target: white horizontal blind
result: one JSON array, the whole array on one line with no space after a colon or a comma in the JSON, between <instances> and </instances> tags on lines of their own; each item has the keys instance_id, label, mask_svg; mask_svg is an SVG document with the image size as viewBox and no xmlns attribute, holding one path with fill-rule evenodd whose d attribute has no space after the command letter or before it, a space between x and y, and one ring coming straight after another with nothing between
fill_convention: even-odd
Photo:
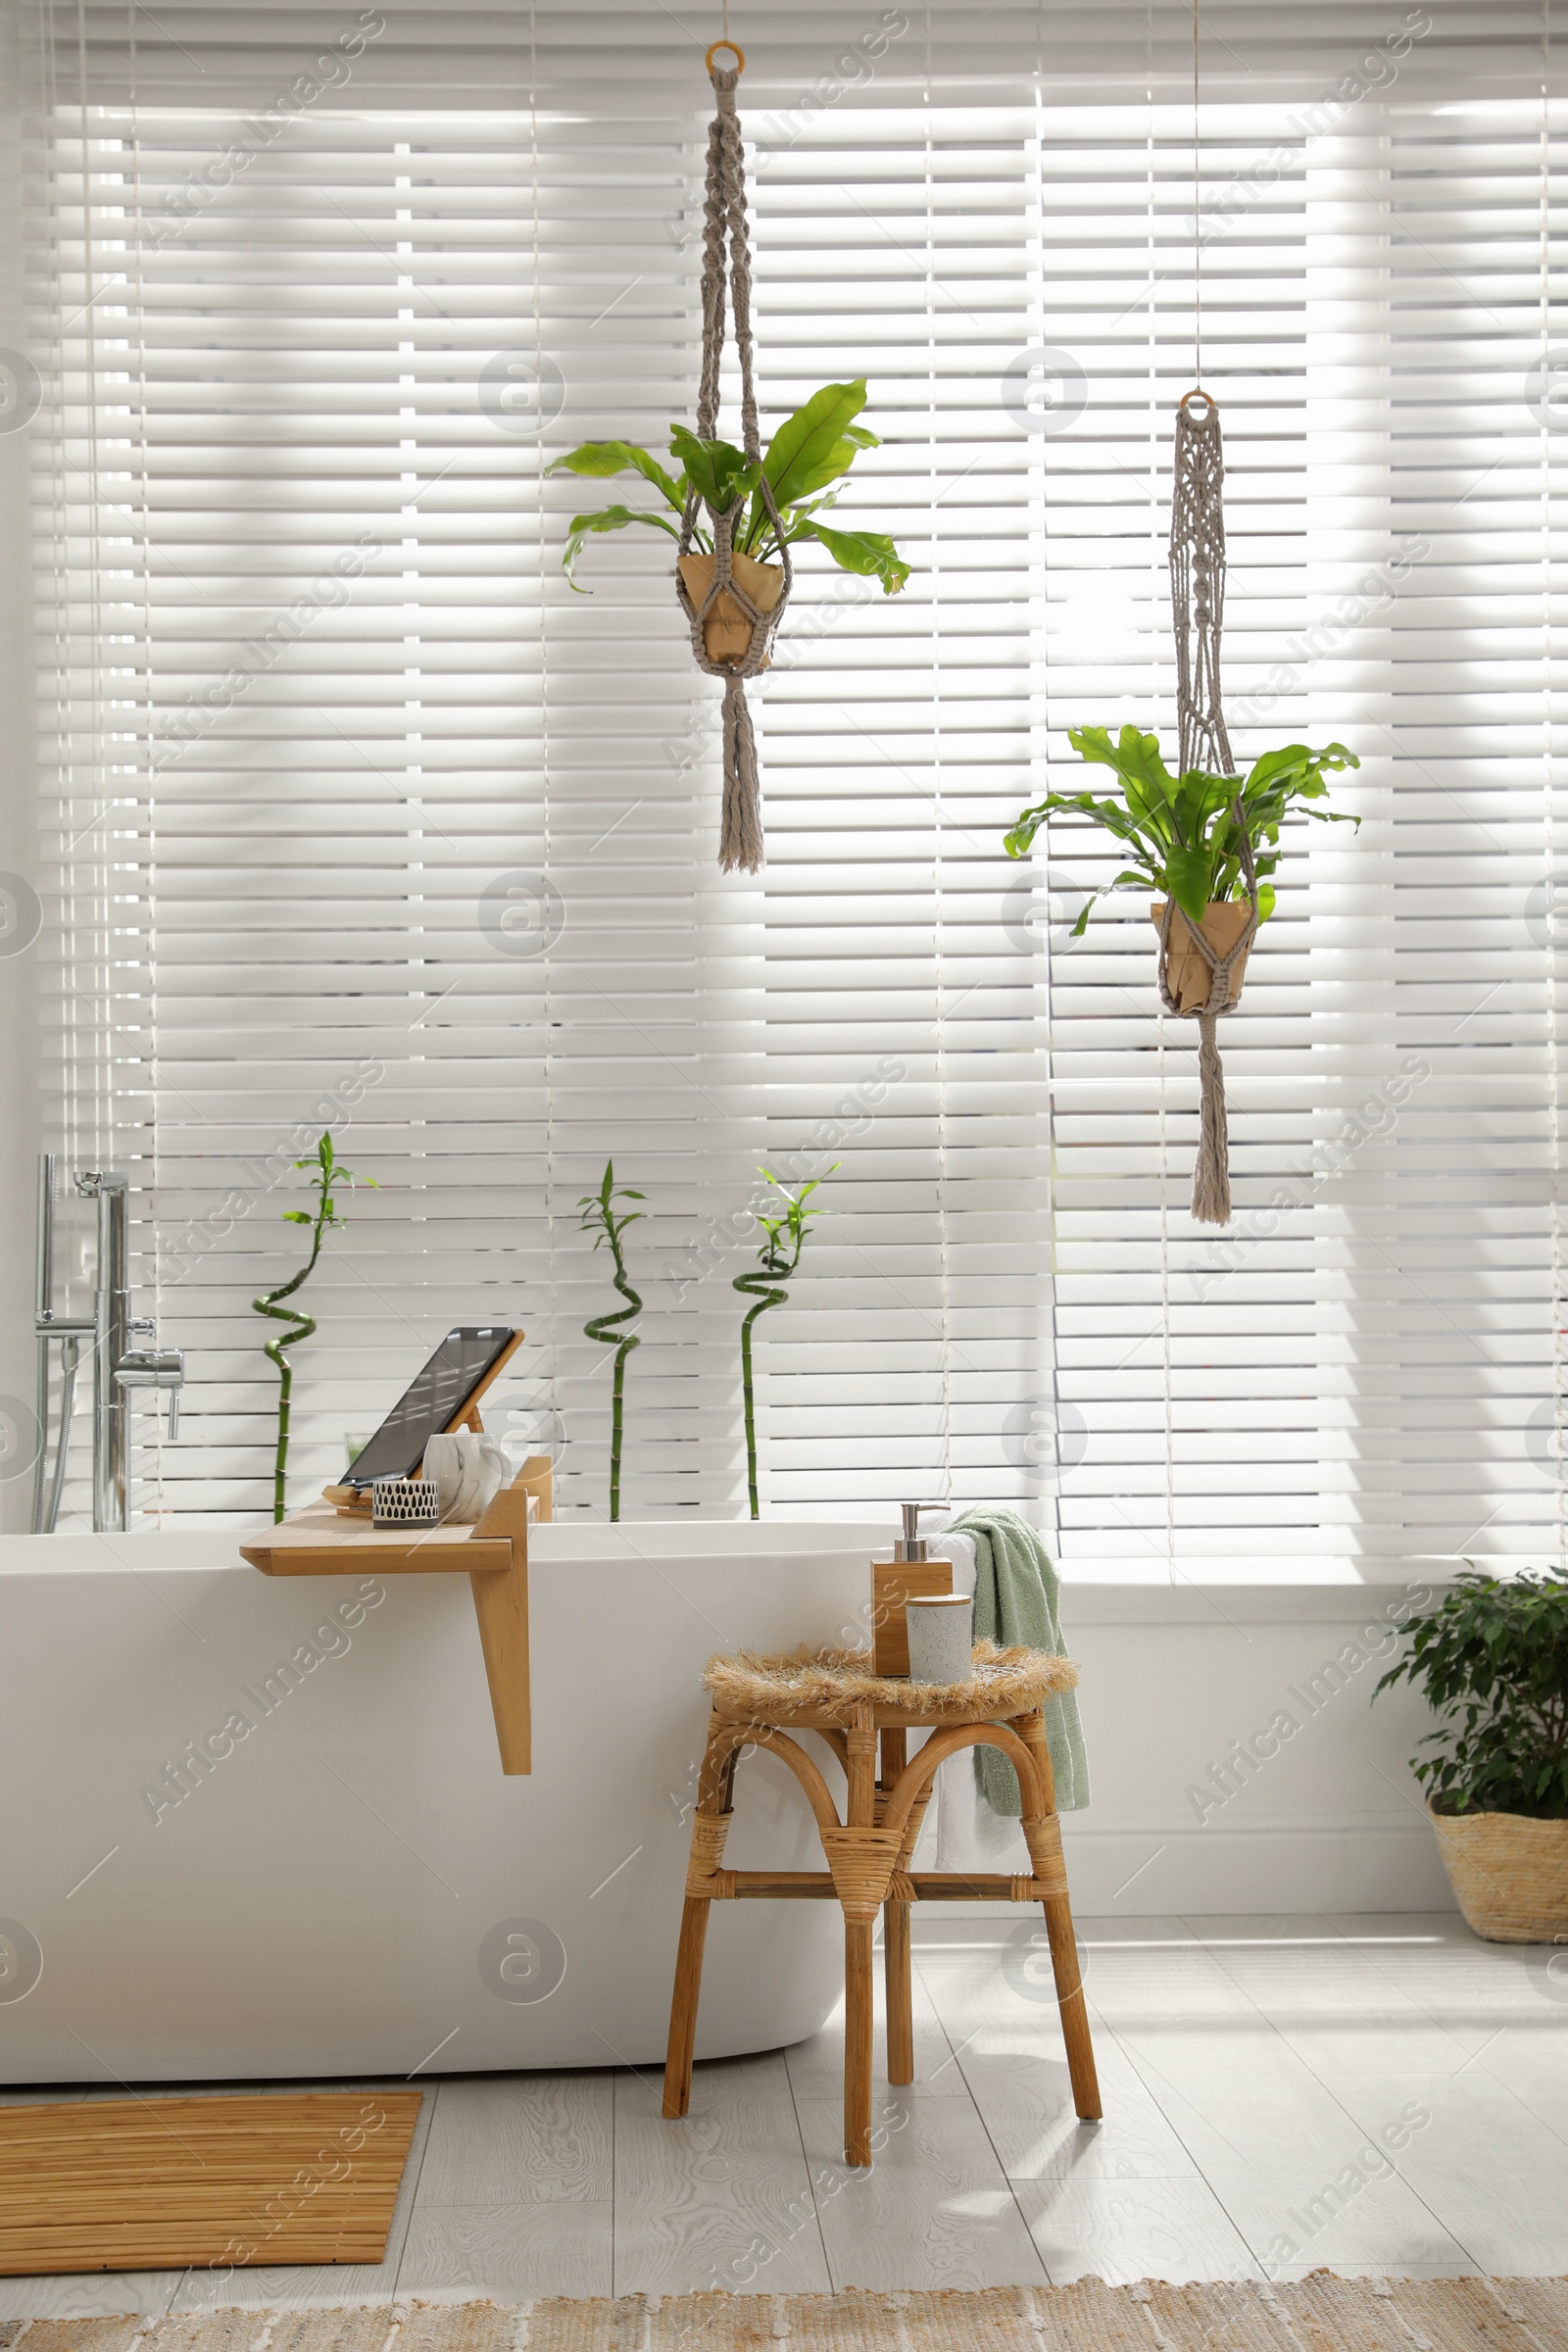
<instances>
[{"instance_id":1,"label":"white horizontal blind","mask_svg":"<svg viewBox=\"0 0 1568 2352\"><path fill-rule=\"evenodd\" d=\"M1555 1039L1551 1028L1549 510L1558 445L1519 388L1546 343L1539 18L1440 7L1424 34L1365 10L1204 11L1204 375L1222 401L1231 472L1227 685L1238 751L1338 735L1362 752L1360 838L1300 837L1225 1044L1239 1221L1219 1250L1186 1218L1196 1098L1188 1024L1158 1023L1148 922L1126 899L1066 941L1098 845L1064 826L1030 869L1001 858L999 834L1027 799L1073 776L1069 723L1172 723L1164 544L1170 407L1192 379L1192 127L1181 9L902 11L804 11L750 46L761 388L769 422L820 381L866 373L883 448L857 467L842 520L891 530L918 571L896 603L808 555L760 713L770 861L759 883L717 877L715 691L685 661L661 541L592 543L574 600L557 569L564 517L593 491L540 480L541 462L587 436L660 438L692 402L702 128L701 56L643 14L402 12L210 198L201 174L289 78L292 21L255 57L224 11L173 10L165 41L108 10L61 57L52 161L67 408L50 482L65 663L61 875L79 909L63 989L74 1152L134 1157L165 1341L191 1349L190 1434L160 1464L167 1506L253 1512L263 1499L271 1394L247 1298L295 1262L274 1172L330 1108L344 1154L378 1178L308 1294L322 1331L299 1355L295 1493L310 1491L452 1320L518 1320L530 1342L502 1404L518 1443L560 1446L568 1507L604 1510L609 1363L580 1326L616 1301L574 1214L610 1152L650 1214L629 1236L644 1342L628 1366L627 1513L743 1507L735 1342L753 1167L827 1178L803 1276L758 1329L765 1499L772 1510L827 1512L923 1490L1025 1501L1072 1558L1351 1555L1555 1546ZM527 956L480 909L517 874L561 934ZM546 430L516 433L484 368L542 358ZM347 591L268 659L269 631L337 558ZM250 679L209 725L199 698L238 666Z\"/></svg>"},{"instance_id":2,"label":"white horizontal blind","mask_svg":"<svg viewBox=\"0 0 1568 2352\"><path fill-rule=\"evenodd\" d=\"M1152 992L1147 906L1126 898L1070 940L1082 889L1113 871L1097 837L1062 824L1050 845L1059 922L1050 930L1056 1093L1059 1381L1083 1417L1085 1459L1062 1489L1069 1555L1167 1557L1178 1574L1220 1556L1396 1558L1429 1551L1536 1554L1556 1549L1557 1046L1553 1023L1551 697L1558 654L1548 592L1562 473L1554 418L1527 380L1548 337L1543 102L1402 107L1396 100L1330 117L1204 115L1203 371L1225 418L1230 569L1225 675L1233 744L1244 763L1278 742L1346 740L1363 759L1334 798L1365 817L1360 835L1293 828L1279 902L1249 964L1244 1009L1224 1024L1236 1217L1223 1236L1203 1236L1185 1213L1198 1109L1193 1028L1161 1017ZM1146 382L1168 403L1191 377L1191 263L1170 220L1190 204L1190 128L1180 108L1150 110L1151 254L1110 256L1091 305L1058 280L1062 342L1089 337L1091 380L1123 432L1060 436L1054 500L1082 500L1057 525L1094 580L1051 632L1053 717L1171 724L1164 548L1169 434L1137 448ZM1047 196L1071 217L1084 201L1055 144ZM1102 321L1126 309L1108 347Z\"/></svg>"},{"instance_id":3,"label":"white horizontal blind","mask_svg":"<svg viewBox=\"0 0 1568 2352\"><path fill-rule=\"evenodd\" d=\"M712 869L713 750L686 759L704 688L683 662L668 585L640 549L593 565L594 600L571 598L559 569L570 490L541 492L542 464L572 440L618 430L649 438L687 407L694 332L691 270L668 227L687 200L694 122L605 145L589 125L534 121L524 87L503 108L460 118L311 106L269 141L267 120L140 107L89 112L85 177L74 134L55 155L66 244L61 305L93 323L68 357L90 372L68 472L68 524L114 542L71 577L74 625L133 649L102 794L135 771L134 899L152 924L145 956L96 975L102 1023L137 1033L134 1073L122 1046L93 1101L101 1152L134 1160L162 1338L189 1351L185 1434L159 1464L158 1497L174 1509L252 1512L267 1499L275 1384L249 1300L300 1262L298 1158L329 1125L342 1157L381 1189L358 1193L304 1299L321 1332L298 1348L292 1494L307 1494L341 1466L343 1433L372 1426L449 1324L517 1322L529 1336L492 1413L520 1448L563 1446L566 1506L605 1508L610 1369L581 1326L618 1301L577 1220L607 1159L649 1200L629 1251L651 1312L630 1378L627 1509L647 1513L734 1496L736 1306L710 1287L677 1318L658 1267L748 1195L744 1070L746 894L721 895ZM250 136L254 159L205 202L205 166ZM61 824L69 840L96 811L68 790ZM549 440L523 407L542 385Z\"/></svg>"},{"instance_id":4,"label":"white horizontal blind","mask_svg":"<svg viewBox=\"0 0 1568 2352\"><path fill-rule=\"evenodd\" d=\"M1013 1499L1029 1494L1051 1425L1049 1134L1043 992L998 919L999 833L1028 794L1033 668L1028 446L999 397L1006 366L1031 341L1033 195L1029 113L932 105L827 121L760 156L760 295L774 369L792 400L823 379L865 375L884 448L843 502L845 521L890 530L917 572L899 600L848 600L830 585L821 653L778 680L766 700L770 855L766 880L769 1131L775 1149L823 1121L818 1160L847 1162L822 1197L854 1204L831 1229L772 1344L769 1385L775 1492L785 1500L939 1493Z\"/></svg>"}]
</instances>

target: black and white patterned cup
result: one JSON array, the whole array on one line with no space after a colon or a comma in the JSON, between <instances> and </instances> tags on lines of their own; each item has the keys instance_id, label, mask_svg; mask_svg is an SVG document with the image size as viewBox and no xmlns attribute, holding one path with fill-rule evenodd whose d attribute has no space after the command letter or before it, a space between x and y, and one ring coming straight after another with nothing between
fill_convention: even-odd
<instances>
[{"instance_id":1,"label":"black and white patterned cup","mask_svg":"<svg viewBox=\"0 0 1568 2352\"><path fill-rule=\"evenodd\" d=\"M395 1476L376 1478L372 1484L372 1525L379 1529L416 1529L436 1527L439 1522L439 1493L434 1481Z\"/></svg>"}]
</instances>

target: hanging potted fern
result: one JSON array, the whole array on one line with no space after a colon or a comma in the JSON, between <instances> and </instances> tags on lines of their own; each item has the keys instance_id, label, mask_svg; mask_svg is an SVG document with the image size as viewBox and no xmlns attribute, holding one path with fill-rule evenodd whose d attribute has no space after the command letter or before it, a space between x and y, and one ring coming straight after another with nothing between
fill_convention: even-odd
<instances>
[{"instance_id":1,"label":"hanging potted fern","mask_svg":"<svg viewBox=\"0 0 1568 2352\"><path fill-rule=\"evenodd\" d=\"M1222 958L1236 950L1251 914L1244 873L1249 853L1256 880L1258 923L1274 912L1281 824L1292 813L1359 827L1360 816L1311 805L1327 798L1327 773L1359 766L1358 758L1337 742L1318 752L1297 744L1260 756L1245 778L1196 768L1174 777L1164 764L1157 737L1127 724L1114 742L1105 727L1069 728L1067 741L1084 761L1108 767L1119 780L1112 797L1055 791L1023 811L1004 838L1009 858L1024 857L1049 816L1079 813L1106 831L1132 862L1092 893L1080 911L1071 936L1082 937L1097 900L1120 889L1158 893L1150 917L1162 937L1171 936L1167 981L1183 1012L1198 1010L1208 1001L1212 968L1191 934L1199 930ZM1250 939L1231 969L1230 1003L1239 1001ZM1174 933L1168 918L1176 911L1188 920Z\"/></svg>"},{"instance_id":2,"label":"hanging potted fern","mask_svg":"<svg viewBox=\"0 0 1568 2352\"><path fill-rule=\"evenodd\" d=\"M1161 895L1150 910L1159 936L1159 1001L1168 1013L1195 1019L1199 1030L1199 1135L1191 1203L1195 1221L1224 1225L1231 1215L1227 1115L1217 1024L1239 1002L1246 961L1259 925L1272 913L1281 823L1290 812L1359 824L1359 818L1307 806L1326 797L1325 771L1358 767L1357 758L1336 742L1320 752L1297 744L1263 755L1245 777L1237 772L1223 712L1220 669L1227 561L1222 498L1224 461L1218 406L1200 383L1200 347L1196 353L1200 379L1177 405L1173 450L1169 564L1176 678L1178 772L1166 769L1156 737L1125 725L1115 743L1102 726L1069 730L1069 742L1084 760L1109 767L1119 780L1119 798L1054 793L1022 812L1004 840L1009 856L1022 858L1049 816L1075 811L1106 830L1133 861L1094 894L1079 915L1074 935L1083 936L1091 905L1107 890L1152 888Z\"/></svg>"},{"instance_id":3,"label":"hanging potted fern","mask_svg":"<svg viewBox=\"0 0 1568 2352\"><path fill-rule=\"evenodd\" d=\"M1160 1000L1169 1012L1197 1018L1200 1033L1201 1121L1192 1210L1199 1221L1225 1224L1231 1212L1224 1089L1215 1038L1215 1021L1240 1001L1247 960L1259 925L1273 913L1282 823L1293 813L1359 827L1360 816L1316 806L1328 796L1327 773L1359 766L1357 757L1336 742L1319 751L1296 744L1261 755L1245 777L1192 765L1175 775L1164 764L1157 737L1126 724L1115 741L1105 727L1070 728L1068 742L1085 761L1110 768L1118 783L1112 796L1055 791L1023 811L1004 838L1008 857L1025 857L1049 817L1079 814L1107 833L1130 862L1087 898L1071 934L1081 938L1097 899L1121 889L1156 893L1150 914L1158 935Z\"/></svg>"},{"instance_id":4,"label":"hanging potted fern","mask_svg":"<svg viewBox=\"0 0 1568 2352\"><path fill-rule=\"evenodd\" d=\"M770 665L774 634L793 581L789 549L807 538L820 544L843 571L878 578L886 595L902 591L911 569L886 534L830 527L820 517L837 500L836 484L862 450L877 446L877 437L855 423L867 395L864 380L823 386L780 426L760 458L679 424L672 425L668 450L680 468L673 473L645 448L621 439L583 444L551 467L598 479L635 471L662 493L662 510L617 504L573 516L562 564L574 589L576 561L588 537L638 524L660 530L675 541L677 593L700 667L724 679L723 721L725 782L720 866L757 871L762 860L760 786L754 738L743 682Z\"/></svg>"},{"instance_id":5,"label":"hanging potted fern","mask_svg":"<svg viewBox=\"0 0 1568 2352\"><path fill-rule=\"evenodd\" d=\"M910 569L885 535L831 529L818 518L838 495L832 486L876 439L856 421L865 402L865 380L823 385L779 427L765 453L760 449L751 316L752 288L743 145L735 97L745 56L725 38L707 53L717 109L709 128L702 291L704 334L695 429L673 425L668 450L681 470L674 474L646 449L622 439L584 444L552 467L602 479L634 470L661 494L663 511L613 506L574 517L564 561L569 579L585 537L635 523L663 531L676 542L675 589L699 668L722 679L723 792L719 861L722 870L759 871L763 856L759 761L744 682L766 668L792 587L791 545L812 538L846 570L878 577L886 594L902 590ZM733 321L741 399L742 447L715 437L726 317ZM715 64L720 49L732 52L734 65Z\"/></svg>"},{"instance_id":6,"label":"hanging potted fern","mask_svg":"<svg viewBox=\"0 0 1568 2352\"><path fill-rule=\"evenodd\" d=\"M661 493L662 508L631 508L619 503L572 517L562 566L576 589L575 564L588 538L641 523L680 541L682 519L694 493L708 510L729 520L735 581L764 613L774 611L783 589L782 551L808 538L820 544L842 570L878 579L887 595L901 591L911 571L888 535L830 527L820 516L838 501L838 483L861 452L879 446L878 437L856 422L867 398L864 378L823 386L781 424L759 462L723 440L701 437L682 424L671 425L668 448L676 472L644 448L623 439L586 443L555 463L551 469L598 479L635 471ZM753 623L731 592L722 589L702 621L705 649L713 662L742 662L750 651ZM676 559L689 607L702 613L712 586L716 563L711 530L698 520L692 527L692 551ZM771 506L760 485L764 474L772 494Z\"/></svg>"}]
</instances>

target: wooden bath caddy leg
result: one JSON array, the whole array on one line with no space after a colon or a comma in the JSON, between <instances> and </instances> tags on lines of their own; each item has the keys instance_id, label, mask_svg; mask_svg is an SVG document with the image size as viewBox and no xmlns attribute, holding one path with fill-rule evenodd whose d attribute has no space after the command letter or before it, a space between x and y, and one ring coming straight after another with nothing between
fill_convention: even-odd
<instances>
[{"instance_id":1,"label":"wooden bath caddy leg","mask_svg":"<svg viewBox=\"0 0 1568 2352\"><path fill-rule=\"evenodd\" d=\"M674 1976L662 2112L664 2120L679 2120L689 2112L695 2037L708 1920L731 1813L734 1754L717 1715L711 1717L699 1784L698 1810L694 1813L688 1875Z\"/></svg>"},{"instance_id":2,"label":"wooden bath caddy leg","mask_svg":"<svg viewBox=\"0 0 1568 2352\"><path fill-rule=\"evenodd\" d=\"M1101 2121L1102 2109L1071 1914L1058 1816L1054 1809L1054 1776L1042 1715L1038 1712L1012 1723L1040 1769L1048 1808L1045 1816L1021 1821L1035 1878L1048 1891L1043 1902L1076 2114L1084 2121Z\"/></svg>"},{"instance_id":3,"label":"wooden bath caddy leg","mask_svg":"<svg viewBox=\"0 0 1568 2352\"><path fill-rule=\"evenodd\" d=\"M488 1505L473 1533L476 1539L510 1538L511 1564L502 1570L470 1570L470 1581L504 1775L527 1775L531 1769L531 1722L529 1653L527 1540L527 1492L519 1485L502 1489Z\"/></svg>"}]
</instances>

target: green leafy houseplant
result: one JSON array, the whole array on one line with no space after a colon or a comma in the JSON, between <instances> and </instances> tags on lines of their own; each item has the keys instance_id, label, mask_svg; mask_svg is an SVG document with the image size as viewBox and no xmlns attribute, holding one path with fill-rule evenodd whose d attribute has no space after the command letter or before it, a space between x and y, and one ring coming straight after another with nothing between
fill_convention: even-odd
<instances>
[{"instance_id":1,"label":"green leafy houseplant","mask_svg":"<svg viewBox=\"0 0 1568 2352\"><path fill-rule=\"evenodd\" d=\"M283 1210L284 1221L311 1228L311 1248L305 1263L289 1281L252 1301L254 1312L288 1323L290 1330L266 1344L264 1352L277 1369L280 1381L273 1479L273 1522L281 1522L285 1515L286 1470L290 1429L292 1365L283 1342L294 1348L316 1334L317 1322L301 1310L281 1303L299 1292L316 1268L326 1233L349 1220L337 1208L333 1187L363 1182L377 1190L375 1178L360 1178L336 1160L330 1132L322 1132L314 1156L292 1162L296 1169L313 1169L317 1200L314 1210Z\"/></svg>"},{"instance_id":2,"label":"green leafy houseplant","mask_svg":"<svg viewBox=\"0 0 1568 2352\"><path fill-rule=\"evenodd\" d=\"M753 1367L753 1326L763 1311L787 1300L787 1283L799 1266L809 1219L823 1213L805 1204L821 1180L808 1181L794 1194L763 1165L759 1171L782 1201L782 1213L770 1216L763 1205L757 1218L764 1239L759 1250L759 1268L733 1278L732 1288L757 1299L742 1320L741 1350L750 1516L754 1521L760 1518ZM836 1173L837 1162L826 1173Z\"/></svg>"},{"instance_id":3,"label":"green leafy houseplant","mask_svg":"<svg viewBox=\"0 0 1568 2352\"><path fill-rule=\"evenodd\" d=\"M1502 1813L1554 1821L1568 1820L1568 1580L1545 1575L1504 1580L1469 1567L1435 1609L1399 1620L1396 1629L1409 1646L1382 1678L1378 1691L1403 1680L1424 1691L1441 1722L1421 1744L1440 1752L1410 1760L1438 1814Z\"/></svg>"},{"instance_id":4,"label":"green leafy houseplant","mask_svg":"<svg viewBox=\"0 0 1568 2352\"><path fill-rule=\"evenodd\" d=\"M641 1342L635 1332L618 1333L617 1326L631 1322L642 1309L642 1299L630 1284L626 1271L621 1237L631 1222L640 1221L641 1210L616 1214L613 1204L617 1199L644 1200L641 1192L613 1186L612 1160L608 1160L598 1192L580 1197L581 1228L594 1233L594 1250L608 1245L613 1264L613 1286L630 1302L623 1309L592 1319L583 1328L588 1340L614 1347L610 1485L610 1520L619 1520L623 1415L624 1367L627 1356Z\"/></svg>"},{"instance_id":5,"label":"green leafy houseplant","mask_svg":"<svg viewBox=\"0 0 1568 2352\"><path fill-rule=\"evenodd\" d=\"M1258 883L1258 919L1266 919L1276 905L1271 877L1278 867L1280 828L1286 816L1298 812L1329 822L1360 823L1360 817L1313 806L1327 796L1326 772L1358 767L1358 758L1337 742L1318 752L1298 744L1262 755L1245 777L1223 776L1199 768L1173 777L1161 758L1157 737L1127 724L1114 742L1104 726L1070 729L1068 742L1085 761L1109 768L1119 782L1112 797L1055 792L1022 812L1004 839L1010 858L1024 857L1048 817L1069 812L1085 815L1122 844L1131 863L1093 893L1078 916L1072 936L1083 936L1095 901L1114 890L1152 891L1171 900L1198 925L1211 904L1246 898L1241 847L1244 832L1251 847Z\"/></svg>"},{"instance_id":6,"label":"green leafy houseplant","mask_svg":"<svg viewBox=\"0 0 1568 2352\"><path fill-rule=\"evenodd\" d=\"M641 524L679 540L683 514L693 490L723 514L744 497L751 503L733 530L733 551L760 564L805 538L815 539L845 571L879 578L885 593L898 593L911 569L887 535L832 528L819 518L837 500L837 483L861 452L879 445L876 436L855 422L866 401L865 380L823 386L778 427L759 466L727 441L700 439L684 425L672 425L668 449L679 469L673 472L647 450L623 439L587 443L561 459L549 470L606 479L627 472L639 473L660 495L662 505L652 509L615 504L573 517L563 563L573 588L575 563L588 536ZM712 537L698 521L690 544L698 553L711 554ZM765 472L778 515L777 530L760 487L760 474Z\"/></svg>"}]
</instances>

